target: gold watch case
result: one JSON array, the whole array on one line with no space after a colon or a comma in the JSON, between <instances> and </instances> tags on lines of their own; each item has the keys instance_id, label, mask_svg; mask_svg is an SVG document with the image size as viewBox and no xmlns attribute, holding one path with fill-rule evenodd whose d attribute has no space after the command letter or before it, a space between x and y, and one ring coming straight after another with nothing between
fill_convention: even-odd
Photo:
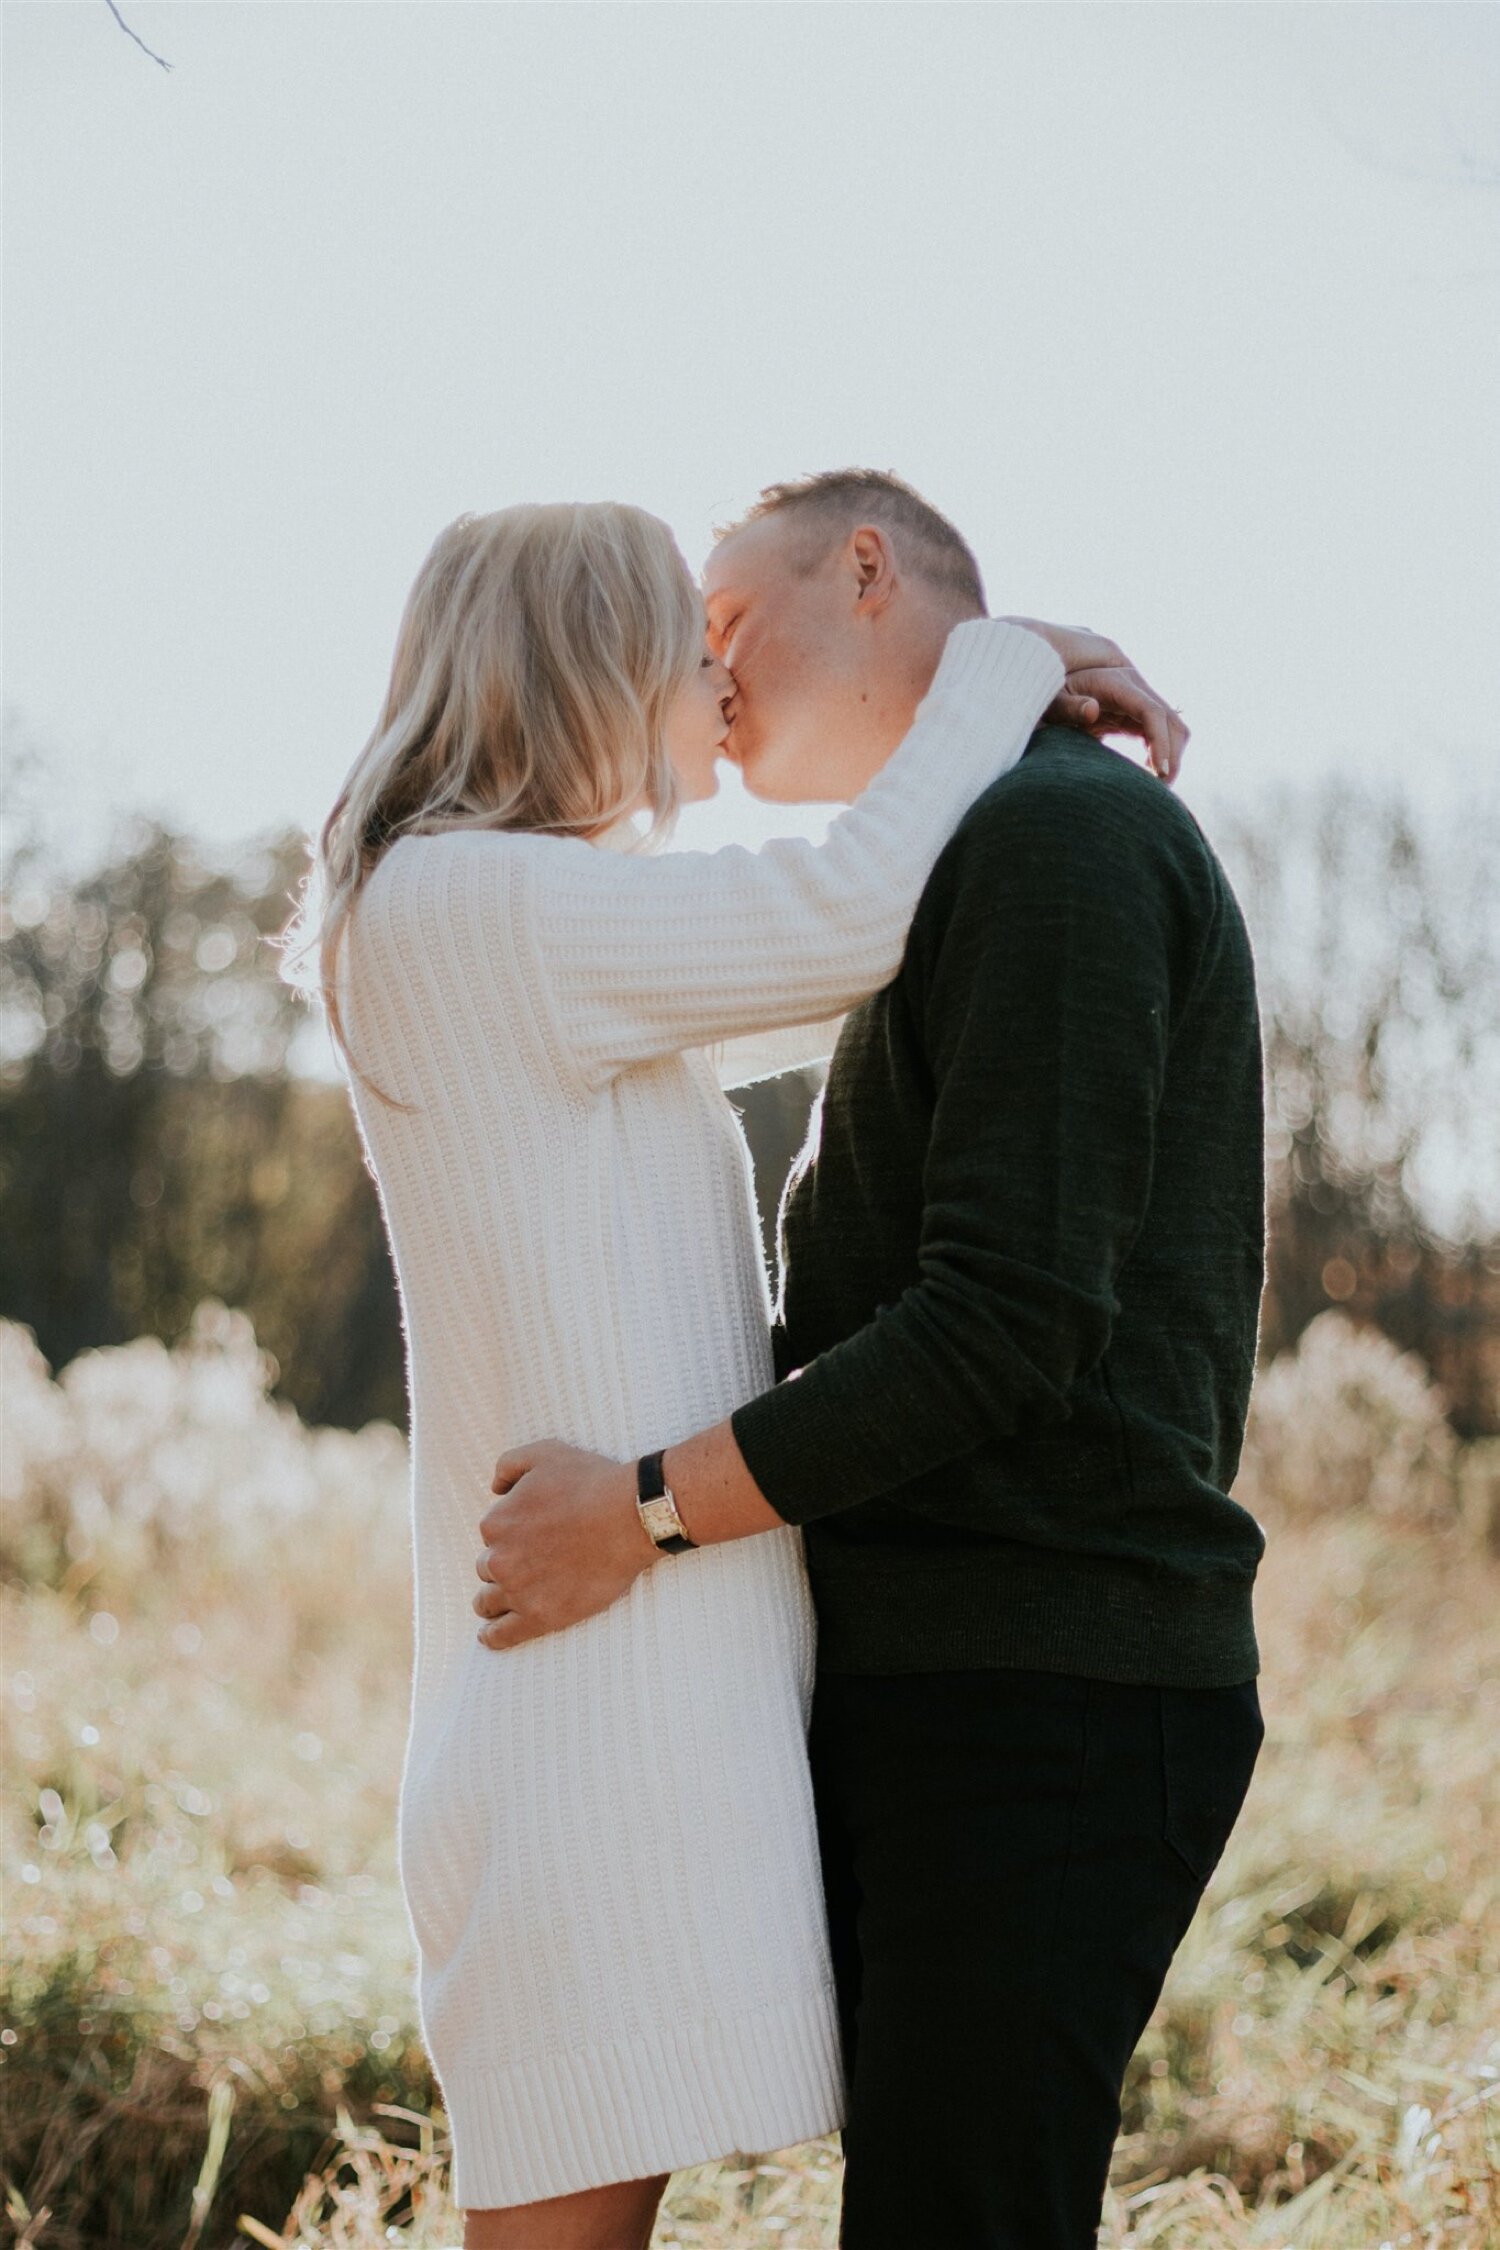
<instances>
[{"instance_id":1,"label":"gold watch case","mask_svg":"<svg viewBox=\"0 0 1500 2250\"><path fill-rule=\"evenodd\" d=\"M658 1497L637 1501L638 1511L649 1536L658 1547L669 1538L687 1538L686 1527L679 1515L673 1495L668 1490Z\"/></svg>"}]
</instances>

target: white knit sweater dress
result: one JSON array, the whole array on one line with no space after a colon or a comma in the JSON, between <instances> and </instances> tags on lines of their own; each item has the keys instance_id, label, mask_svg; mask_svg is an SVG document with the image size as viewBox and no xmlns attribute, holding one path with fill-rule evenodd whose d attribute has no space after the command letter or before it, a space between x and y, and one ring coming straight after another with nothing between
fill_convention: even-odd
<instances>
[{"instance_id":1,"label":"white knit sweater dress","mask_svg":"<svg viewBox=\"0 0 1500 2250\"><path fill-rule=\"evenodd\" d=\"M493 1460L505 1448L550 1435L624 1459L713 1423L772 1382L767 1293L745 1143L706 1048L834 1017L891 978L930 866L972 798L1018 758L1063 674L1049 646L1022 628L984 621L957 627L909 737L823 842L654 855L490 830L398 841L379 863L353 915L341 984L354 1058L406 1111L350 1087L392 1243L406 1331L412 1423L415 1668L398 1829L400 1875L420 1957L420 2021L453 2128L455 2200L471 2209L522 2203L815 2137L841 2122L842 2082L805 1746L814 1628L795 1529L665 1559L603 1615L507 1652L478 1645L474 1569ZM796 1041L724 1057L728 1084L794 1060Z\"/></svg>"}]
</instances>

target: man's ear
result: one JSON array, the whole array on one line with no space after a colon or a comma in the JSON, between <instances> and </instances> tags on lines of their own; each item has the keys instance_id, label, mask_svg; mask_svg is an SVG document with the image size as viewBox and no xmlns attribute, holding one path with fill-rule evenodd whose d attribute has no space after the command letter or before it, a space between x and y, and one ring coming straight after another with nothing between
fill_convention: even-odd
<instances>
[{"instance_id":1,"label":"man's ear","mask_svg":"<svg viewBox=\"0 0 1500 2250\"><path fill-rule=\"evenodd\" d=\"M863 525L853 532L848 543L847 553L857 589L856 597L858 612L866 617L876 614L888 606L896 590L897 576L894 553L888 535L879 526Z\"/></svg>"}]
</instances>

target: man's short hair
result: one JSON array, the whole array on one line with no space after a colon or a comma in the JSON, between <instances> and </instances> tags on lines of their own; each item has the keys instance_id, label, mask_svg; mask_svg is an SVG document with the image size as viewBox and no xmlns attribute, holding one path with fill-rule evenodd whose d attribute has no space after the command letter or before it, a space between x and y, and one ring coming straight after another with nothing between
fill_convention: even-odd
<instances>
[{"instance_id":1,"label":"man's short hair","mask_svg":"<svg viewBox=\"0 0 1500 2250\"><path fill-rule=\"evenodd\" d=\"M721 540L755 522L774 517L792 520L807 530L803 567L810 571L822 561L835 539L845 538L862 523L870 523L888 532L900 562L939 593L985 610L986 598L977 559L954 525L909 484L893 473L859 467L822 472L767 486L746 514L734 523L716 528L715 537Z\"/></svg>"}]
</instances>

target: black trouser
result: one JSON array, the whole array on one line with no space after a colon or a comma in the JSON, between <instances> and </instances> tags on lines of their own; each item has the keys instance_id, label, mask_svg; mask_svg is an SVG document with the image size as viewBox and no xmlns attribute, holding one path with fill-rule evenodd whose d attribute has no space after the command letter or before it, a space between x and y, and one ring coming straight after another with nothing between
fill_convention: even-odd
<instances>
[{"instance_id":1,"label":"black trouser","mask_svg":"<svg viewBox=\"0 0 1500 2250\"><path fill-rule=\"evenodd\" d=\"M820 1676L813 1705L811 1750L850 2093L842 2242L850 2250L1094 2250L1127 2064L1159 1995L1166 1971L1242 1805L1264 1731L1255 1683L1199 1691L1118 1685L1038 1672L998 1670L890 1676Z\"/></svg>"}]
</instances>

